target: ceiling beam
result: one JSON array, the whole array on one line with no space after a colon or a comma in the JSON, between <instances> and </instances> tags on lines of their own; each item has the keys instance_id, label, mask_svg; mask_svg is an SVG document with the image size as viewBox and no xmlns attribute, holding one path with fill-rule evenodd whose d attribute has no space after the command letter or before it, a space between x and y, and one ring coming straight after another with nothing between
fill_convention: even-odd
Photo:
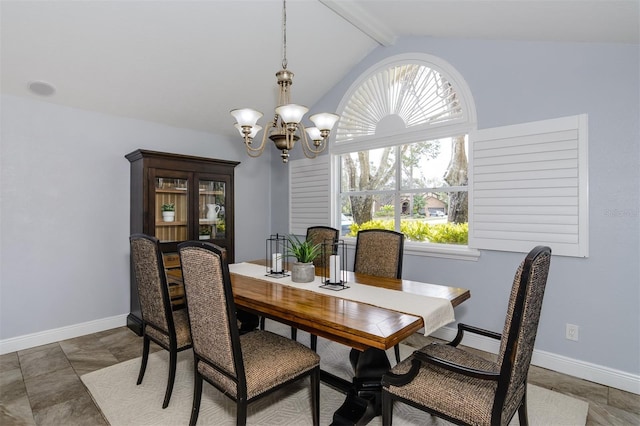
<instances>
[{"instance_id":1,"label":"ceiling beam","mask_svg":"<svg viewBox=\"0 0 640 426\"><path fill-rule=\"evenodd\" d=\"M389 46L394 45L397 38L395 34L383 23L369 14L354 2L345 0L318 0L324 5L333 11L359 30L382 46Z\"/></svg>"}]
</instances>

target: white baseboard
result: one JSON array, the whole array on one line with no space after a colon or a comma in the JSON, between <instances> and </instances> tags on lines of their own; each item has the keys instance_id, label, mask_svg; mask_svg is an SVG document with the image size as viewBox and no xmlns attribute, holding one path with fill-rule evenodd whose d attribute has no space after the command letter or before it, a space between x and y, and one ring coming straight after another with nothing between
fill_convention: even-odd
<instances>
[{"instance_id":1,"label":"white baseboard","mask_svg":"<svg viewBox=\"0 0 640 426\"><path fill-rule=\"evenodd\" d=\"M532 365L572 376L578 378L640 395L640 376L598 365L544 351L534 350L532 361ZM496 354L499 350L499 341L472 333L465 333L462 344L469 347ZM458 330L450 327L444 327L431 334L435 337L447 341L453 340Z\"/></svg>"},{"instance_id":2,"label":"white baseboard","mask_svg":"<svg viewBox=\"0 0 640 426\"><path fill-rule=\"evenodd\" d=\"M64 340L106 330L119 327L126 325L127 314L116 316L49 330L2 340L0 340L0 354L4 354Z\"/></svg>"}]
</instances>

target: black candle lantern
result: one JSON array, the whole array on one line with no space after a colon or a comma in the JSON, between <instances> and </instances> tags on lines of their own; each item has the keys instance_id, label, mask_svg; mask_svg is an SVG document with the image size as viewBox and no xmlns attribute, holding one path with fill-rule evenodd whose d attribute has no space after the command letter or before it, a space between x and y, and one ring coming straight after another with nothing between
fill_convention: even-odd
<instances>
[{"instance_id":1,"label":"black candle lantern","mask_svg":"<svg viewBox=\"0 0 640 426\"><path fill-rule=\"evenodd\" d=\"M325 240L322 245L321 251L322 261L322 284L320 287L338 291L350 288L346 286L347 280L347 266L346 245L343 240Z\"/></svg>"},{"instance_id":2,"label":"black candle lantern","mask_svg":"<svg viewBox=\"0 0 640 426\"><path fill-rule=\"evenodd\" d=\"M288 240L284 235L276 234L270 236L266 241L266 252L265 256L266 276L277 278L281 278L290 275L286 269L286 264L284 261L288 251Z\"/></svg>"}]
</instances>

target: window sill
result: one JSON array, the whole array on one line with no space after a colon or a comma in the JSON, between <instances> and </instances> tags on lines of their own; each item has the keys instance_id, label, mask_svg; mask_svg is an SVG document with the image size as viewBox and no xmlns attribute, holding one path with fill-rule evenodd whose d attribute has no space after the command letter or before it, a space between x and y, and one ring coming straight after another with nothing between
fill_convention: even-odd
<instances>
[{"instance_id":1,"label":"window sill","mask_svg":"<svg viewBox=\"0 0 640 426\"><path fill-rule=\"evenodd\" d=\"M472 261L477 261L480 256L480 251L469 247L449 244L431 244L411 242L405 242L404 253L405 255L409 255L429 257L434 257Z\"/></svg>"},{"instance_id":2,"label":"window sill","mask_svg":"<svg viewBox=\"0 0 640 426\"><path fill-rule=\"evenodd\" d=\"M433 257L472 261L477 261L481 254L479 250L471 248L467 246L463 246L448 244L432 244L407 241L404 246L404 254L414 256ZM355 250L356 241L356 237L342 237L348 247Z\"/></svg>"}]
</instances>

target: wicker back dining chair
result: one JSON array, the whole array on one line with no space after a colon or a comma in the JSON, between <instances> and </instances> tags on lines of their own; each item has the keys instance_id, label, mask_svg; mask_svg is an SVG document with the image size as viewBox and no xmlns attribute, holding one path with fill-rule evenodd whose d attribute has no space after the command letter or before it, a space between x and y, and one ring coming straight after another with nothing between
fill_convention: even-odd
<instances>
[{"instance_id":1,"label":"wicker back dining chair","mask_svg":"<svg viewBox=\"0 0 640 426\"><path fill-rule=\"evenodd\" d=\"M402 279L402 271L404 240L404 234L395 231L380 229L360 230L357 235L354 266L354 273L358 273L381 277ZM396 362L400 363L400 350L399 345L395 345L394 350Z\"/></svg>"},{"instance_id":2,"label":"wicker back dining chair","mask_svg":"<svg viewBox=\"0 0 640 426\"><path fill-rule=\"evenodd\" d=\"M327 226L315 226L307 228L306 234L306 240L311 242L314 245L320 244L321 246L324 244L338 241L340 234L340 230ZM313 262L316 268L322 268L329 264L329 256L333 254L333 250L325 250L325 259L321 255L322 253L315 258Z\"/></svg>"},{"instance_id":3,"label":"wicker back dining chair","mask_svg":"<svg viewBox=\"0 0 640 426\"><path fill-rule=\"evenodd\" d=\"M454 340L447 344L434 343L419 349L383 377L383 424L392 425L393 401L400 401L457 424L492 425L508 425L517 410L520 425L528 425L526 406L527 377L537 332L551 258L551 248L537 245L523 260L516 272L510 295L502 334L463 324L458 324L458 333ZM457 347L463 337L465 331L500 340L500 348L496 362L490 361L462 348Z\"/></svg>"},{"instance_id":4,"label":"wicker back dining chair","mask_svg":"<svg viewBox=\"0 0 640 426\"><path fill-rule=\"evenodd\" d=\"M170 400L174 384L177 359L177 352L191 348L191 338L186 309L173 310L171 304L162 255L159 246L159 241L154 237L142 234L132 234L130 238L131 256L140 305L142 320L143 350L141 366L137 382L138 386L143 380L146 370L151 340L169 352L170 356L168 381L162 408L166 408Z\"/></svg>"},{"instance_id":5,"label":"wicker back dining chair","mask_svg":"<svg viewBox=\"0 0 640 426\"><path fill-rule=\"evenodd\" d=\"M190 425L195 425L199 412L204 379L225 395L236 402L238 426L246 424L247 416L247 404L281 387L310 376L311 386L311 412L314 426L319 424L319 394L320 358L315 352L299 343L267 331L256 330L241 335L236 325L236 311L227 262L222 259L220 248L208 242L190 241L178 245L182 268L188 314L192 332L194 359L194 394Z\"/></svg>"},{"instance_id":6,"label":"wicker back dining chair","mask_svg":"<svg viewBox=\"0 0 640 426\"><path fill-rule=\"evenodd\" d=\"M370 229L358 231L355 253L354 272L381 277L396 278L400 279L402 276L402 271L404 234L395 231L380 229Z\"/></svg>"}]
</instances>

